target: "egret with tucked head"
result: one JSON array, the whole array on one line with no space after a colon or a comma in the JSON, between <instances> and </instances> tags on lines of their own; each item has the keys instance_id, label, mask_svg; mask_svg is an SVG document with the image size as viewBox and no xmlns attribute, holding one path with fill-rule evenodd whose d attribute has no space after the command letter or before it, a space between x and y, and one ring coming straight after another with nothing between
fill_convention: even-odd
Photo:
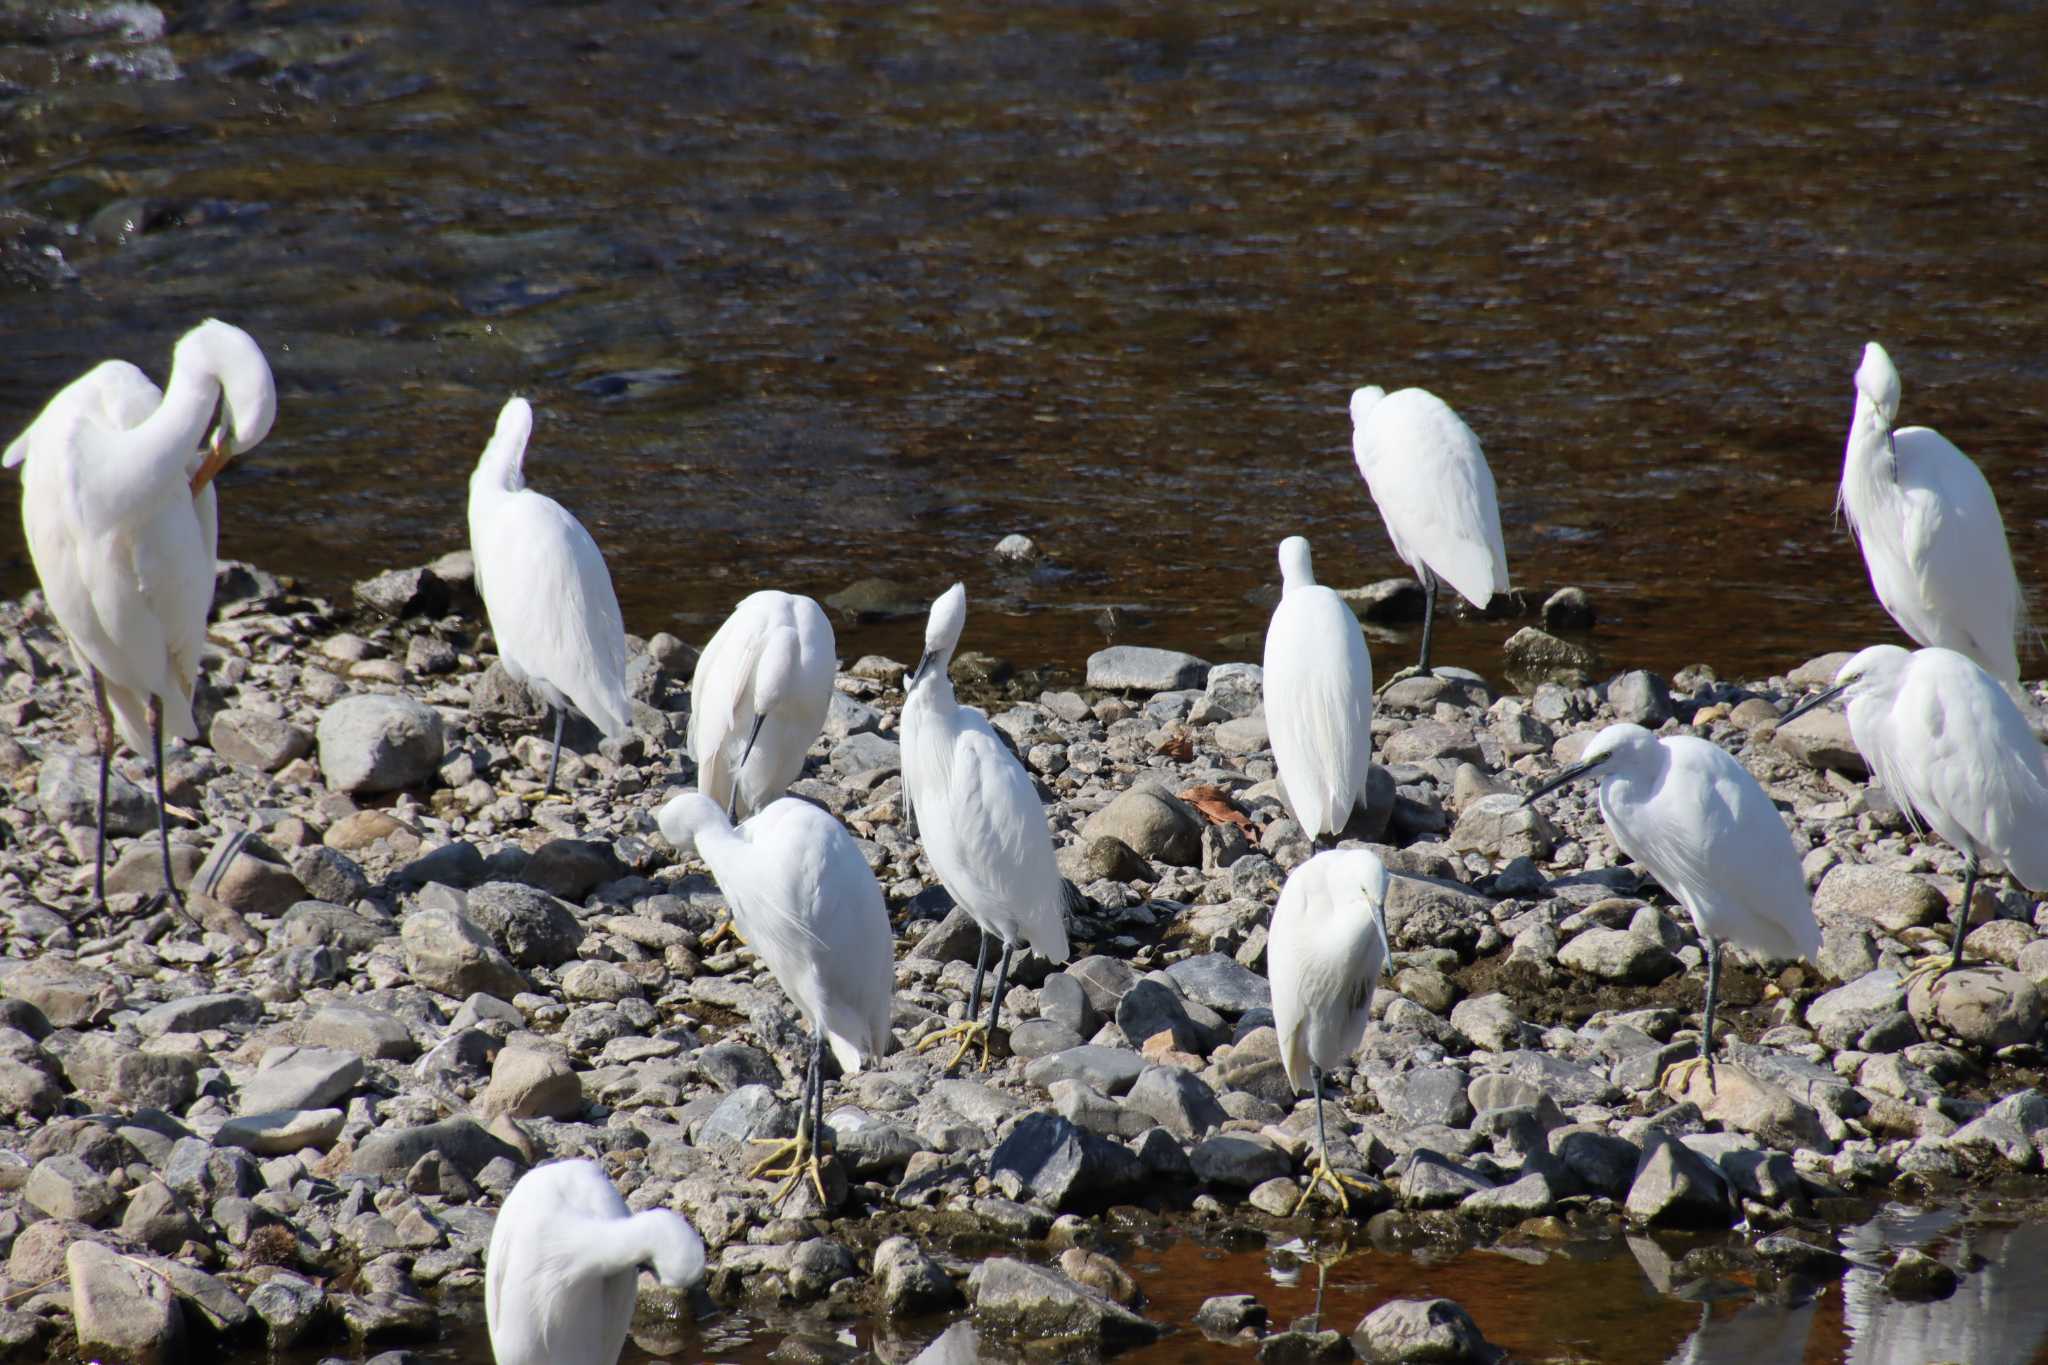
<instances>
[{"instance_id":1,"label":"egret with tucked head","mask_svg":"<svg viewBox=\"0 0 2048 1365\"><path fill-rule=\"evenodd\" d=\"M725 807L729 816L742 820L782 795L801 772L806 753L821 732L833 691L836 660L834 634L825 613L811 597L761 590L743 599L706 645L693 676L687 745L698 768L697 787Z\"/></svg>"},{"instance_id":2,"label":"egret with tucked head","mask_svg":"<svg viewBox=\"0 0 2048 1365\"><path fill-rule=\"evenodd\" d=\"M1311 841L1339 835L1365 794L1371 766L1372 667L1363 632L1353 611L1333 590L1315 583L1308 541L1292 535L1278 547L1284 593L1273 614L1265 640L1263 698L1272 746L1287 804Z\"/></svg>"}]
</instances>

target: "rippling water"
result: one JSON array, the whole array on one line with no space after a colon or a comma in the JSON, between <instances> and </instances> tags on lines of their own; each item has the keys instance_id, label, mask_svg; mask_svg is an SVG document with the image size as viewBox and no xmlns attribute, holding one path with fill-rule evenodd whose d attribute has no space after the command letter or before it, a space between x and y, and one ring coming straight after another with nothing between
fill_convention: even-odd
<instances>
[{"instance_id":1,"label":"rippling water","mask_svg":"<svg viewBox=\"0 0 2048 1365\"><path fill-rule=\"evenodd\" d=\"M1121 639L1245 656L1283 534L1310 535L1324 580L1349 585L1401 572L1349 460L1348 390L1360 382L1431 387L1472 423L1497 470L1515 582L1591 589L1611 662L1749 673L1892 634L1830 509L1861 343L1882 338L1904 372L1903 420L1941 427L1981 463L2001 498L2024 580L2041 578L2038 526L2048 511L2048 182L2039 151L2048 113L2042 6L1659 4L927 4L193 0L163 26L147 5L0 0L0 237L6 271L0 428L17 429L61 382L112 354L161 374L176 334L207 313L247 325L274 359L284 410L273 439L224 481L223 548L326 587L461 544L466 474L505 395L526 392L541 410L530 475L580 514L608 551L631 628L701 637L739 595L768 583L823 594L877 573L928 597L960 577L974 602L967 647L1074 665L1103 642L1097 610L1125 607ZM1456 626L1443 657L1487 668L1511 622ZM999 571L987 551L1007 531L1030 533L1052 557L1036 574ZM842 652L913 651L917 623L841 629ZM0 530L0 589L31 582L17 529Z\"/></svg>"}]
</instances>

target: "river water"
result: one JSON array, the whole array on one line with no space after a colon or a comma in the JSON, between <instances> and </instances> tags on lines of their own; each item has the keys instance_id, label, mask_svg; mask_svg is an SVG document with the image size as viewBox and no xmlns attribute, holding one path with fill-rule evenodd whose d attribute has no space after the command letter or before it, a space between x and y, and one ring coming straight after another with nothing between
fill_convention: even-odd
<instances>
[{"instance_id":1,"label":"river water","mask_svg":"<svg viewBox=\"0 0 2048 1365\"><path fill-rule=\"evenodd\" d=\"M2 429L18 429L52 390L100 357L127 356L160 377L177 333L209 313L250 328L275 363L284 413L271 440L223 481L223 549L326 588L462 544L465 477L504 397L525 392L540 410L529 475L579 514L608 552L630 627L700 639L739 595L768 584L821 595L878 574L925 601L957 577L970 588L969 648L1071 667L1107 637L1254 658L1280 537L1308 534L1324 580L1346 586L1402 572L1348 456L1351 387L1426 385L1462 411L1497 471L1514 581L1536 592L1574 582L1594 593L1610 663L1757 675L1824 649L1895 637L1831 508L1861 344L1882 338L1904 374L1903 420L1938 426L1977 458L1999 493L2024 581L2042 578L2048 432L2048 20L2038 6L1476 3L921 4L190 0L164 25L147 4L0 0ZM1511 621L1454 625L1442 657L1491 671ZM915 653L918 622L841 627L842 652ZM1049 555L1034 573L1000 571L988 551L1019 530ZM13 526L0 531L0 591L33 581ZM1415 645L1382 638L1383 673Z\"/></svg>"}]
</instances>

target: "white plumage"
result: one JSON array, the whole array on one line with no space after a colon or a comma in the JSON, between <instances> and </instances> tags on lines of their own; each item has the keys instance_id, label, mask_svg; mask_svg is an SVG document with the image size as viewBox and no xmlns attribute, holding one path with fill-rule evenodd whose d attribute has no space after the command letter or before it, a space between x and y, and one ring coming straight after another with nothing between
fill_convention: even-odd
<instances>
[{"instance_id":1,"label":"white plumage","mask_svg":"<svg viewBox=\"0 0 2048 1365\"><path fill-rule=\"evenodd\" d=\"M705 1246L684 1216L664 1208L633 1214L595 1161L575 1159L535 1167L517 1182L496 1218L489 1247L486 1283L487 1324L496 1365L616 1365L630 1330L640 1267L649 1266L664 1285L683 1289L698 1280L705 1263Z\"/></svg>"},{"instance_id":2,"label":"white plumage","mask_svg":"<svg viewBox=\"0 0 2048 1365\"><path fill-rule=\"evenodd\" d=\"M556 501L526 487L522 465L532 427L532 411L526 400L514 397L505 404L470 481L469 528L478 586L507 673L531 686L556 713L554 757L558 760L564 711L572 705L610 738L630 730L632 715L625 691L625 647L622 617L603 556L587 530ZM551 760L548 788L554 787L554 764Z\"/></svg>"},{"instance_id":3,"label":"white plumage","mask_svg":"<svg viewBox=\"0 0 2048 1365\"><path fill-rule=\"evenodd\" d=\"M1367 644L1355 614L1333 590L1315 583L1308 541L1293 535L1278 547L1284 587L1266 636L1263 669L1264 708L1272 746L1288 806L1311 840L1341 832L1365 792L1370 768L1374 680Z\"/></svg>"},{"instance_id":4,"label":"white plumage","mask_svg":"<svg viewBox=\"0 0 2048 1365\"><path fill-rule=\"evenodd\" d=\"M907 685L900 725L904 785L916 813L921 841L940 882L982 929L982 950L964 1034L979 1030L974 1021L990 935L1003 943L989 1030L993 1029L1012 952L1020 941L1051 962L1065 962L1070 950L1065 921L1065 888L1057 867L1044 808L1027 773L978 709L957 703L947 670L965 621L965 587L957 583L935 601L928 620L924 655Z\"/></svg>"},{"instance_id":5,"label":"white plumage","mask_svg":"<svg viewBox=\"0 0 2048 1365\"><path fill-rule=\"evenodd\" d=\"M699 659L692 683L687 745L698 768L697 787L741 819L780 797L801 773L805 755L822 730L834 687L836 648L832 628L823 610L810 597L761 590L744 599L710 639Z\"/></svg>"},{"instance_id":6,"label":"white plumage","mask_svg":"<svg viewBox=\"0 0 2048 1365\"><path fill-rule=\"evenodd\" d=\"M1428 648L1438 579L1448 583L1476 607L1483 608L1495 594L1508 590L1509 580L1495 482L1477 437L1448 405L1426 390L1411 388L1388 394L1376 385L1355 389L1350 401L1354 457L1399 556L1423 583L1427 596L1423 649L1418 671L1428 672Z\"/></svg>"},{"instance_id":7,"label":"white plumage","mask_svg":"<svg viewBox=\"0 0 2048 1365\"><path fill-rule=\"evenodd\" d=\"M1919 645L1945 647L1967 656L2004 684L2018 686L2017 638L2024 623L2024 605L1997 502L1977 465L1939 433L1921 426L1894 430L1900 399L1900 376L1882 345L1870 342L1855 375L1857 395L1845 450L1839 505L1857 536L1876 596L1901 629Z\"/></svg>"}]
</instances>

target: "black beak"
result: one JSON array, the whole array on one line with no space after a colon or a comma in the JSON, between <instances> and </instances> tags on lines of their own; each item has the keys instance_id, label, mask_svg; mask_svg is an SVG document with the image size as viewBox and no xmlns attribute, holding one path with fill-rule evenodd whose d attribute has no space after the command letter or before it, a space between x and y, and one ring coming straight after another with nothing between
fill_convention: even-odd
<instances>
[{"instance_id":1,"label":"black beak","mask_svg":"<svg viewBox=\"0 0 2048 1365\"><path fill-rule=\"evenodd\" d=\"M765 722L765 713L757 715L751 730L748 742L743 754L741 763L739 767L743 769L758 739L759 734Z\"/></svg>"},{"instance_id":2,"label":"black beak","mask_svg":"<svg viewBox=\"0 0 2048 1365\"><path fill-rule=\"evenodd\" d=\"M1522 805L1526 807L1553 790L1578 779L1597 769L1606 760L1604 755L1599 758L1580 763L1564 770L1529 791L1523 798Z\"/></svg>"},{"instance_id":3,"label":"black beak","mask_svg":"<svg viewBox=\"0 0 2048 1365\"><path fill-rule=\"evenodd\" d=\"M936 652L927 650L922 655L916 667L911 670L904 680L904 688L907 693L932 665L937 657Z\"/></svg>"},{"instance_id":4,"label":"black beak","mask_svg":"<svg viewBox=\"0 0 2048 1365\"><path fill-rule=\"evenodd\" d=\"M1777 723L1781 728L1830 701L1846 690L1848 684L1838 684L1801 702L1783 715Z\"/></svg>"}]
</instances>

